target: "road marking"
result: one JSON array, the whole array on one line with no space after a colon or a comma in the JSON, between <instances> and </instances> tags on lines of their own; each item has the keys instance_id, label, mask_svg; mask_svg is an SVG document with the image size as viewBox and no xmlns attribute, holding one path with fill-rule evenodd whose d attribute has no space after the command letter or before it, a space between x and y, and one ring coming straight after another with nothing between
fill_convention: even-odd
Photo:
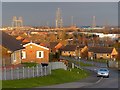
<instances>
[{"instance_id":1,"label":"road marking","mask_svg":"<svg viewBox=\"0 0 120 90\"><path fill-rule=\"evenodd\" d=\"M103 78L102 76L95 84L99 83Z\"/></svg>"}]
</instances>

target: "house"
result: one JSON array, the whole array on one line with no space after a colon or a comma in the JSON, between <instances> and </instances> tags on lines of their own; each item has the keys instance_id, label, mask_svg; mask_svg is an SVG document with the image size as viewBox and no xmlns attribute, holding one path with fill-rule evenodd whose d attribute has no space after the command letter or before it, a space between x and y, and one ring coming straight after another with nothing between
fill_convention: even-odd
<instances>
[{"instance_id":1,"label":"house","mask_svg":"<svg viewBox=\"0 0 120 90\"><path fill-rule=\"evenodd\" d=\"M37 44L35 43L32 42L28 43L22 46L25 48L22 50L22 63L26 62L30 62L41 63L49 63L49 48L42 46L39 45L41 44Z\"/></svg>"},{"instance_id":2,"label":"house","mask_svg":"<svg viewBox=\"0 0 120 90\"><path fill-rule=\"evenodd\" d=\"M113 48L112 52L111 53L111 58L114 60L120 60L120 48Z\"/></svg>"},{"instance_id":3,"label":"house","mask_svg":"<svg viewBox=\"0 0 120 90\"><path fill-rule=\"evenodd\" d=\"M49 45L50 52L56 53L54 52L56 52L55 48L56 44L57 46L59 42L50 42Z\"/></svg>"},{"instance_id":4,"label":"house","mask_svg":"<svg viewBox=\"0 0 120 90\"><path fill-rule=\"evenodd\" d=\"M113 49L114 48L108 47L88 47L88 58L93 59L111 59L111 53Z\"/></svg>"},{"instance_id":5,"label":"house","mask_svg":"<svg viewBox=\"0 0 120 90\"><path fill-rule=\"evenodd\" d=\"M77 45L66 45L65 47L61 49L61 55L64 56L76 56Z\"/></svg>"},{"instance_id":6,"label":"house","mask_svg":"<svg viewBox=\"0 0 120 90\"><path fill-rule=\"evenodd\" d=\"M4 66L13 64L17 64L21 63L21 54L22 44L21 43L23 42L16 40L17 39L13 37L2 31L0 31L0 33L2 36L2 43L0 43L0 48L2 51L2 65Z\"/></svg>"},{"instance_id":7,"label":"house","mask_svg":"<svg viewBox=\"0 0 120 90\"><path fill-rule=\"evenodd\" d=\"M78 45L80 46L76 45L67 45L61 49L61 55L64 56L79 56L79 54L82 48L84 48L84 45Z\"/></svg>"},{"instance_id":8,"label":"house","mask_svg":"<svg viewBox=\"0 0 120 90\"><path fill-rule=\"evenodd\" d=\"M88 46L84 46L80 51L80 55L78 55L82 58L88 58Z\"/></svg>"}]
</instances>

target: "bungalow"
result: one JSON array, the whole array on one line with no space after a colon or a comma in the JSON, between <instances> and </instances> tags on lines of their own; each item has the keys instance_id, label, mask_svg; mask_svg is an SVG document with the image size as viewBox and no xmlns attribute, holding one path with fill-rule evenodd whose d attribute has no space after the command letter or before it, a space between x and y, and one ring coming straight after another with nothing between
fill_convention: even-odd
<instances>
[{"instance_id":1,"label":"bungalow","mask_svg":"<svg viewBox=\"0 0 120 90\"><path fill-rule=\"evenodd\" d=\"M2 57L1 55L2 59L2 65L4 66L13 64L17 64L21 63L21 52L22 46L21 41L15 40L17 39L13 37L2 31L0 31L0 33L2 36L2 43L0 44L0 48L2 51Z\"/></svg>"},{"instance_id":2,"label":"bungalow","mask_svg":"<svg viewBox=\"0 0 120 90\"><path fill-rule=\"evenodd\" d=\"M39 45L35 43L32 42L28 43L22 46L25 48L22 50L22 62L24 63L25 62L29 62L42 63L48 63L49 61L49 48L42 46Z\"/></svg>"},{"instance_id":3,"label":"bungalow","mask_svg":"<svg viewBox=\"0 0 120 90\"><path fill-rule=\"evenodd\" d=\"M111 59L111 53L113 49L114 48L106 47L88 47L88 58L93 59Z\"/></svg>"}]
</instances>

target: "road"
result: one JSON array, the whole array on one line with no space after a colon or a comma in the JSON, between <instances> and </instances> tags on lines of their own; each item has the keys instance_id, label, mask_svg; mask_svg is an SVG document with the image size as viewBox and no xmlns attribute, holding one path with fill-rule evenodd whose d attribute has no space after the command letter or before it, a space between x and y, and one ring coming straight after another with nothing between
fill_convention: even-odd
<instances>
[{"instance_id":1,"label":"road","mask_svg":"<svg viewBox=\"0 0 120 90\"><path fill-rule=\"evenodd\" d=\"M110 77L108 78L102 78L97 82L93 84L82 86L84 87L78 87L81 88L119 88L118 81L119 79L120 81L120 71L116 70L117 69L112 69L108 68L110 72ZM91 70L97 72L97 68L98 69L101 67L106 67L107 69L107 65L105 63L101 63L90 61L81 60L79 61L86 63L93 64L96 66L92 67L83 67L86 69ZM72 59L75 60L77 59Z\"/></svg>"},{"instance_id":2,"label":"road","mask_svg":"<svg viewBox=\"0 0 120 90\"><path fill-rule=\"evenodd\" d=\"M108 78L103 78L98 82L87 86L81 87L84 88L118 88L119 86L118 85L118 81L120 78L118 77L119 73L118 75L119 72L117 70L113 69L109 69L110 73L110 77ZM97 68L98 70L98 67L85 67L88 68L92 70L96 71Z\"/></svg>"}]
</instances>

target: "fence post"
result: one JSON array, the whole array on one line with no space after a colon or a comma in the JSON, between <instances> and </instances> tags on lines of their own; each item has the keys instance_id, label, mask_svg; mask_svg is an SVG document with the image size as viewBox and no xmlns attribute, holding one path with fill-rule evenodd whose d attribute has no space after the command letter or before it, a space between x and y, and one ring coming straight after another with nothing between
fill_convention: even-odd
<instances>
[{"instance_id":1,"label":"fence post","mask_svg":"<svg viewBox=\"0 0 120 90\"><path fill-rule=\"evenodd\" d=\"M34 77L34 65L32 69L33 69L32 72L33 70L33 77Z\"/></svg>"},{"instance_id":2,"label":"fence post","mask_svg":"<svg viewBox=\"0 0 120 90\"><path fill-rule=\"evenodd\" d=\"M17 77L19 80L19 68L17 66Z\"/></svg>"},{"instance_id":3,"label":"fence post","mask_svg":"<svg viewBox=\"0 0 120 90\"><path fill-rule=\"evenodd\" d=\"M46 72L47 71L46 68L47 69L45 65L44 69L46 69L44 71L45 75L44 73L45 77L47 75Z\"/></svg>"},{"instance_id":4,"label":"fence post","mask_svg":"<svg viewBox=\"0 0 120 90\"><path fill-rule=\"evenodd\" d=\"M23 77L24 79L24 74L25 76L24 71L24 67L22 68L23 70Z\"/></svg>"},{"instance_id":5,"label":"fence post","mask_svg":"<svg viewBox=\"0 0 120 90\"><path fill-rule=\"evenodd\" d=\"M39 76L38 69L38 64L36 67L37 76Z\"/></svg>"},{"instance_id":6,"label":"fence post","mask_svg":"<svg viewBox=\"0 0 120 90\"><path fill-rule=\"evenodd\" d=\"M42 65L40 69L41 72L41 76L43 76L43 69Z\"/></svg>"},{"instance_id":7,"label":"fence post","mask_svg":"<svg viewBox=\"0 0 120 90\"><path fill-rule=\"evenodd\" d=\"M28 72L28 79L29 77L29 67L27 68Z\"/></svg>"},{"instance_id":8,"label":"fence post","mask_svg":"<svg viewBox=\"0 0 120 90\"><path fill-rule=\"evenodd\" d=\"M11 80L13 80L13 68L11 66Z\"/></svg>"},{"instance_id":9,"label":"fence post","mask_svg":"<svg viewBox=\"0 0 120 90\"><path fill-rule=\"evenodd\" d=\"M72 68L74 68L74 63L72 63Z\"/></svg>"},{"instance_id":10,"label":"fence post","mask_svg":"<svg viewBox=\"0 0 120 90\"><path fill-rule=\"evenodd\" d=\"M49 64L49 72L51 75L51 64Z\"/></svg>"},{"instance_id":11,"label":"fence post","mask_svg":"<svg viewBox=\"0 0 120 90\"><path fill-rule=\"evenodd\" d=\"M4 80L6 80L6 66L4 69Z\"/></svg>"}]
</instances>

